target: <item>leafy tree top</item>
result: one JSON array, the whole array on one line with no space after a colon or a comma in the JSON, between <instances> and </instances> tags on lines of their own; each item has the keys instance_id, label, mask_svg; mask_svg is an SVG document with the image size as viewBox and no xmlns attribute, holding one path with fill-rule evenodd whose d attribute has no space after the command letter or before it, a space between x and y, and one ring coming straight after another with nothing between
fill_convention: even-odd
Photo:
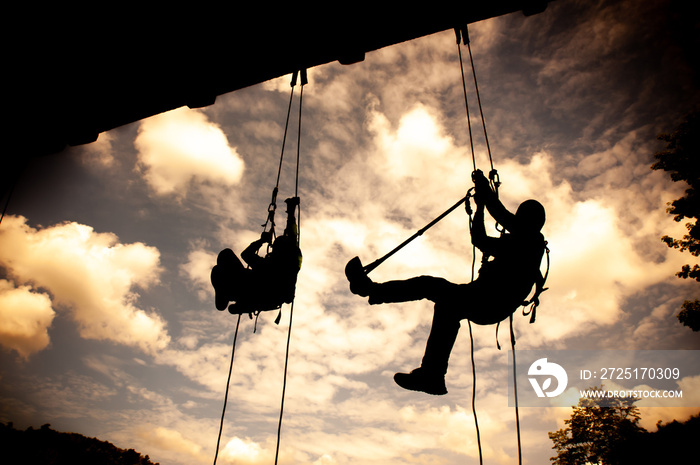
<instances>
[{"instance_id":1,"label":"leafy tree top","mask_svg":"<svg viewBox=\"0 0 700 465\"><path fill-rule=\"evenodd\" d=\"M634 405L636 398L615 398L581 398L577 406L573 408L573 412L570 418L565 421L566 426L558 431L549 433L549 437L554 443L553 449L557 450L557 456L550 459L555 465L575 465L588 463L619 464L616 447L628 437L633 436L642 429L638 425L640 418L639 409ZM601 391L603 387L592 387L591 391Z\"/></svg>"},{"instance_id":2,"label":"leafy tree top","mask_svg":"<svg viewBox=\"0 0 700 465\"><path fill-rule=\"evenodd\" d=\"M666 143L665 149L655 154L656 162L650 167L654 170L661 169L668 172L673 182L684 181L689 185L684 196L669 203L668 213L674 215L674 220L678 222L688 219L693 220L685 225L689 232L681 239L676 239L665 235L662 240L671 247L690 252L694 256L700 255L700 227L697 223L700 213L700 113L695 113L688 116L673 134L662 134L657 137ZM690 277L700 281L700 274L694 274L689 266L683 277ZM697 265L693 268L698 269Z\"/></svg>"}]
</instances>

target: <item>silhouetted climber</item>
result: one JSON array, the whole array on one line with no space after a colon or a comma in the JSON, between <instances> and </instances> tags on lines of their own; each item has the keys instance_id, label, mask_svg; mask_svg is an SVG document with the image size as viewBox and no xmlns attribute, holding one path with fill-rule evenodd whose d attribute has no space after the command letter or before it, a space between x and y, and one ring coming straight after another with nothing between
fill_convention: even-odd
<instances>
[{"instance_id":1,"label":"silhouetted climber","mask_svg":"<svg viewBox=\"0 0 700 465\"><path fill-rule=\"evenodd\" d=\"M467 284L456 284L439 277L421 276L404 280L375 283L367 276L358 258L351 259L345 270L352 293L369 298L370 305L428 299L435 303L432 325L421 366L408 373L397 373L394 377L395 382L403 388L438 395L446 394L445 378L449 357L458 333L461 320L466 319L481 325L495 324L507 318L524 303L535 284L536 289L532 302L538 304L538 296L543 290L544 279L539 268L545 249L546 243L540 231L545 221L545 212L543 206L535 200L528 200L522 203L514 214L508 211L498 199L481 171L475 171L473 175L476 207L471 232L472 244L481 250L484 256L478 278ZM484 206L492 216L507 232L498 237L491 237L486 234L484 223Z\"/></svg>"},{"instance_id":2,"label":"silhouetted climber","mask_svg":"<svg viewBox=\"0 0 700 465\"><path fill-rule=\"evenodd\" d=\"M240 255L250 268L245 267L231 249L226 248L220 252L211 273L211 281L215 291L215 304L217 309L222 311L228 307L229 313L238 314L277 309L284 303L291 303L294 298L297 275L301 266L302 255L298 242L298 231L294 212L299 204L299 197L293 197L285 200L287 207L287 222L283 235L276 238L271 246L271 251L261 258L257 253L262 244L270 244L273 238L271 231L264 231L259 239L250 244ZM235 303L229 305L230 300Z\"/></svg>"}]
</instances>

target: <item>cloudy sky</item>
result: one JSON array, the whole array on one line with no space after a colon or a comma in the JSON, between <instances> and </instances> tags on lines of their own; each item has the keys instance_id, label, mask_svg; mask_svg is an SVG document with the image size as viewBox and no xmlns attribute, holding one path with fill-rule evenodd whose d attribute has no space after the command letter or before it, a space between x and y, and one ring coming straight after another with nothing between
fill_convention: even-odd
<instances>
[{"instance_id":1,"label":"cloudy sky","mask_svg":"<svg viewBox=\"0 0 700 465\"><path fill-rule=\"evenodd\" d=\"M0 227L0 420L22 428L50 423L57 430L78 432L136 450L163 464L204 464L213 461L236 317L216 310L208 275L219 250L228 246L238 253L260 234L277 171L290 88L288 76L218 97L216 104L199 110L179 109L104 133L95 143L38 160L19 182ZM471 185L472 163L454 32L448 31L367 54L365 61L348 66L333 63L309 70L309 83L304 89L300 173L302 266L295 301L280 460L283 464L434 464L479 463L470 397L472 387L469 334L464 324L450 361L446 396L437 397L401 390L392 381L393 372L409 370L419 365L433 312L430 301L374 306L349 292L342 268L356 254L366 264L384 254L457 201ZM672 132L697 102L696 45L687 41L695 18L670 6L679 2L618 0L598 1L557 0L542 14L525 18L520 12L469 26L491 151L502 182L501 199L510 209L526 198L538 198L548 211L545 233L552 251L550 276L535 325L519 315L514 324L520 349L700 349L700 337L675 320L681 302L697 297L698 287L673 275L690 257L667 248L659 238L665 234L678 236L685 230L665 212L666 203L682 195L684 186L673 184L666 173L650 171L659 132ZM285 307L280 325L274 323L276 312L263 313L257 323L242 317L219 463L270 464L274 457L290 309ZM503 464L517 462L515 416L507 401L507 330L501 328L497 350L494 326L474 327L477 373L477 411L486 463ZM459 209L371 273L377 281L427 274L468 283L472 254L466 213ZM561 428L569 407L521 408L524 462L544 464L553 453L547 432ZM288 139L279 195L280 201L294 193L295 128ZM653 430L657 420L685 419L699 410L641 406L644 425ZM481 122L473 120L477 167L489 170ZM700 377L685 377L683 387L699 386ZM471 116L479 115L471 85ZM296 107L289 127L297 128Z\"/></svg>"}]
</instances>

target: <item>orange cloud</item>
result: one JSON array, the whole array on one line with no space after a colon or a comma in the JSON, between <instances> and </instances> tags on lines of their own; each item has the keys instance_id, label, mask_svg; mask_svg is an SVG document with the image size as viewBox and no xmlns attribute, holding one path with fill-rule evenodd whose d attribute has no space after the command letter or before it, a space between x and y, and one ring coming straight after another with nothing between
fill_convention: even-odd
<instances>
[{"instance_id":1,"label":"orange cloud","mask_svg":"<svg viewBox=\"0 0 700 465\"><path fill-rule=\"evenodd\" d=\"M47 294L33 292L29 286L23 286L16 288L13 283L6 280L0 280L0 345L17 352L21 357L26 359L32 354L42 350L48 346L50 341L48 331L55 315L50 299Z\"/></svg>"},{"instance_id":2,"label":"orange cloud","mask_svg":"<svg viewBox=\"0 0 700 465\"><path fill-rule=\"evenodd\" d=\"M149 118L141 122L139 133L135 141L135 145L139 153L139 162L148 185L159 195L179 195L190 188L191 182L206 183L216 183L229 186L239 183L245 164L234 148L229 146L226 136L218 126L208 121L205 115L199 111L183 109L178 109Z\"/></svg>"},{"instance_id":3,"label":"orange cloud","mask_svg":"<svg viewBox=\"0 0 700 465\"><path fill-rule=\"evenodd\" d=\"M139 295L133 291L135 287L145 288L159 281L159 250L141 243L121 244L116 236L110 233L97 233L91 227L73 222L69 222L42 229L36 229L27 225L25 217L10 217L4 219L0 237L3 246L0 252L0 263L18 284L48 291L55 305L70 309L73 318L78 325L81 336L90 339L109 340L119 343L138 347L149 353L167 346L169 339L162 317L138 308L135 303Z\"/></svg>"}]
</instances>

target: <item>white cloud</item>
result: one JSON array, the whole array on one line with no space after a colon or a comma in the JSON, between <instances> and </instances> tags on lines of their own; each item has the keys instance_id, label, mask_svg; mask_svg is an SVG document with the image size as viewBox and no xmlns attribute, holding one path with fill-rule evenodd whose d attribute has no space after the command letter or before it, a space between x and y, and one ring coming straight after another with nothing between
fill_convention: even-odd
<instances>
[{"instance_id":1,"label":"white cloud","mask_svg":"<svg viewBox=\"0 0 700 465\"><path fill-rule=\"evenodd\" d=\"M210 122L201 111L181 108L145 119L141 122L138 135L134 143L138 151L139 162L143 169L145 178L150 187L159 195L174 195L180 197L190 188L191 183L211 183L232 186L240 181L244 167L244 162L234 148L230 147L225 134L218 126Z\"/></svg>"},{"instance_id":2,"label":"white cloud","mask_svg":"<svg viewBox=\"0 0 700 465\"><path fill-rule=\"evenodd\" d=\"M26 218L9 216L3 220L3 227L0 231L0 239L4 246L0 252L0 262L14 279L22 285L30 285L36 289L45 289L51 294L56 305L70 308L72 317L78 325L81 336L91 339L107 340L138 347L149 353L166 346L169 340L164 320L156 314L142 310L136 306L138 295L133 289L137 287L146 288L158 282L159 272L159 255L158 250L140 243L120 244L116 235L109 233L97 233L89 226L69 222L37 230L26 224Z\"/></svg>"},{"instance_id":3,"label":"white cloud","mask_svg":"<svg viewBox=\"0 0 700 465\"><path fill-rule=\"evenodd\" d=\"M222 458L227 459L235 463L250 464L262 463L263 458L270 460L269 453L265 453L266 457L262 457L264 451L259 444L235 437L226 444L221 452Z\"/></svg>"},{"instance_id":4,"label":"white cloud","mask_svg":"<svg viewBox=\"0 0 700 465\"><path fill-rule=\"evenodd\" d=\"M188 253L187 262L180 266L180 270L183 275L187 277L197 291L200 300L204 301L209 300L213 302L214 291L210 281L211 268L216 264L217 255L205 249L203 244L199 244L194 246L192 250Z\"/></svg>"},{"instance_id":5,"label":"white cloud","mask_svg":"<svg viewBox=\"0 0 700 465\"><path fill-rule=\"evenodd\" d=\"M30 355L47 347L50 341L48 330L55 316L49 296L44 293L33 292L29 286L21 286L17 288L9 281L0 279L0 345L16 351L20 356L26 359Z\"/></svg>"},{"instance_id":6,"label":"white cloud","mask_svg":"<svg viewBox=\"0 0 700 465\"><path fill-rule=\"evenodd\" d=\"M146 430L146 428L142 429L142 437L151 444L156 447L181 456L184 455L199 462L205 462L208 458L202 451L202 446L186 437L179 431L161 426L155 426Z\"/></svg>"},{"instance_id":7,"label":"white cloud","mask_svg":"<svg viewBox=\"0 0 700 465\"><path fill-rule=\"evenodd\" d=\"M411 111L402 116L396 132L392 132L388 121L384 115L375 111L369 128L374 133L378 152L386 161L386 165L382 171L391 179L410 177L414 178L419 177L425 179L426 175L430 175L430 168L449 162L447 158L454 149L451 140L443 134L435 115L430 109L422 105L417 105Z\"/></svg>"}]
</instances>

